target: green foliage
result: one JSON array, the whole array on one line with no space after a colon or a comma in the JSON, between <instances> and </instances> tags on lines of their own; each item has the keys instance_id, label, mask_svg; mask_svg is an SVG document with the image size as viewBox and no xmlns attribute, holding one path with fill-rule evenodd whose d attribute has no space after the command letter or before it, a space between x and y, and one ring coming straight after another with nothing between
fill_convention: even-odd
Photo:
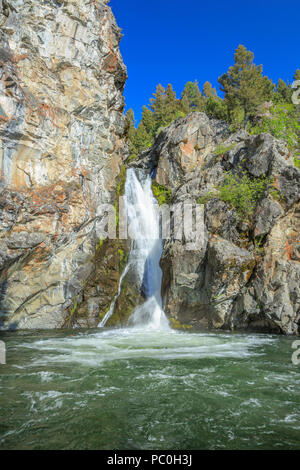
<instances>
[{"instance_id":1,"label":"green foliage","mask_svg":"<svg viewBox=\"0 0 300 470\"><path fill-rule=\"evenodd\" d=\"M155 136L157 125L154 114L150 109L145 106L143 106L142 116L141 120L143 124L148 135L153 139Z\"/></svg>"},{"instance_id":2,"label":"green foliage","mask_svg":"<svg viewBox=\"0 0 300 470\"><path fill-rule=\"evenodd\" d=\"M164 110L162 122L168 125L171 123L176 119L177 113L179 110L179 102L176 97L176 94L171 84L169 84L166 91L165 100Z\"/></svg>"},{"instance_id":3,"label":"green foliage","mask_svg":"<svg viewBox=\"0 0 300 470\"><path fill-rule=\"evenodd\" d=\"M235 208L239 216L243 220L248 219L253 213L257 202L268 189L271 185L271 182L266 178L256 178L252 179L244 172L241 176L231 173L227 174L224 181L217 192L209 192L201 196L197 200L197 204L205 204L214 197L216 197Z\"/></svg>"},{"instance_id":4,"label":"green foliage","mask_svg":"<svg viewBox=\"0 0 300 470\"><path fill-rule=\"evenodd\" d=\"M171 190L162 185L160 185L156 182L152 180L152 189L154 197L157 199L159 206L163 205L164 204L168 204L171 202L172 194Z\"/></svg>"},{"instance_id":5,"label":"green foliage","mask_svg":"<svg viewBox=\"0 0 300 470\"><path fill-rule=\"evenodd\" d=\"M138 155L148 148L152 146L153 139L149 133L148 133L143 121L141 121L137 129L135 137L134 142Z\"/></svg>"},{"instance_id":6,"label":"green foliage","mask_svg":"<svg viewBox=\"0 0 300 470\"><path fill-rule=\"evenodd\" d=\"M282 79L279 79L277 86L276 91L274 95L274 99L275 103L291 103L292 91L291 85L286 84Z\"/></svg>"},{"instance_id":7,"label":"green foliage","mask_svg":"<svg viewBox=\"0 0 300 470\"><path fill-rule=\"evenodd\" d=\"M226 120L228 113L226 104L224 100L218 97L216 89L212 87L211 83L207 81L204 83L203 90L203 95L205 99L205 103L204 112L209 116L216 119Z\"/></svg>"},{"instance_id":8,"label":"green foliage","mask_svg":"<svg viewBox=\"0 0 300 470\"><path fill-rule=\"evenodd\" d=\"M217 195L212 192L209 192L201 196L197 199L197 203L200 204L205 204L215 196Z\"/></svg>"},{"instance_id":9,"label":"green foliage","mask_svg":"<svg viewBox=\"0 0 300 470\"><path fill-rule=\"evenodd\" d=\"M78 305L78 303L76 299L73 304L73 306L70 313L72 314L70 315L74 315L77 309Z\"/></svg>"},{"instance_id":10,"label":"green foliage","mask_svg":"<svg viewBox=\"0 0 300 470\"><path fill-rule=\"evenodd\" d=\"M252 179L245 173L241 176L230 173L229 172L220 188L218 196L221 200L227 203L236 209L241 219L245 220L249 218L253 213L257 202L268 188L271 184L267 178L256 178Z\"/></svg>"},{"instance_id":11,"label":"green foliage","mask_svg":"<svg viewBox=\"0 0 300 470\"><path fill-rule=\"evenodd\" d=\"M294 77L293 77L295 81L298 80L300 80L300 69L297 69L295 72Z\"/></svg>"},{"instance_id":12,"label":"green foliage","mask_svg":"<svg viewBox=\"0 0 300 470\"><path fill-rule=\"evenodd\" d=\"M245 121L245 113L243 107L242 107L238 105L234 107L233 107L230 112L227 119L230 122L231 126L231 132L235 132L239 130L243 125Z\"/></svg>"},{"instance_id":13,"label":"green foliage","mask_svg":"<svg viewBox=\"0 0 300 470\"><path fill-rule=\"evenodd\" d=\"M284 204L285 200L284 201L284 196L281 194L279 190L274 187L275 180L273 180L273 182L272 187L270 184L270 189L269 193L271 197L280 203Z\"/></svg>"},{"instance_id":14,"label":"green foliage","mask_svg":"<svg viewBox=\"0 0 300 470\"><path fill-rule=\"evenodd\" d=\"M188 325L182 324L179 320L174 318L175 317L171 317L170 319L171 323L171 326L173 329L180 330L192 329L193 328L192 325Z\"/></svg>"},{"instance_id":15,"label":"green foliage","mask_svg":"<svg viewBox=\"0 0 300 470\"><path fill-rule=\"evenodd\" d=\"M69 306L68 310L69 314L65 320L64 325L65 328L71 328L72 324L73 318L76 314L78 309L78 302L76 297L75 297L71 300L73 300L73 305L71 309L70 308Z\"/></svg>"},{"instance_id":16,"label":"green foliage","mask_svg":"<svg viewBox=\"0 0 300 470\"><path fill-rule=\"evenodd\" d=\"M97 245L96 246L96 251L98 251L102 246L104 242L104 239L99 239L99 241Z\"/></svg>"},{"instance_id":17,"label":"green foliage","mask_svg":"<svg viewBox=\"0 0 300 470\"><path fill-rule=\"evenodd\" d=\"M207 115L215 119L226 120L227 120L227 115L228 115L226 103L219 97L218 96L214 97L210 96L211 97L208 97L205 103L205 111Z\"/></svg>"},{"instance_id":18,"label":"green foliage","mask_svg":"<svg viewBox=\"0 0 300 470\"><path fill-rule=\"evenodd\" d=\"M142 119L137 129L135 127L135 123L134 114L132 110L128 110L125 116L125 135L129 144L129 154L128 161L131 161L137 158L141 153L152 145L154 139L156 123L152 112L144 105L143 110Z\"/></svg>"},{"instance_id":19,"label":"green foliage","mask_svg":"<svg viewBox=\"0 0 300 470\"><path fill-rule=\"evenodd\" d=\"M199 89L197 80L194 82L187 82L182 93L181 100L181 105L183 113L186 114L197 111L201 112L205 112L205 102L204 98Z\"/></svg>"},{"instance_id":20,"label":"green foliage","mask_svg":"<svg viewBox=\"0 0 300 470\"><path fill-rule=\"evenodd\" d=\"M131 153L127 159L126 162L127 164L135 160L137 160L137 159L139 155L136 153Z\"/></svg>"},{"instance_id":21,"label":"green foliage","mask_svg":"<svg viewBox=\"0 0 300 470\"><path fill-rule=\"evenodd\" d=\"M253 118L256 114L257 108L263 102L272 98L275 85L267 77L262 75L262 65L256 66L253 62L254 58L254 54L246 49L242 44L237 49L234 56L235 64L229 68L228 72L224 74L219 78L219 82L221 89L225 94L225 99L228 109L229 119L233 122L234 109L237 107L244 109L244 122L246 123L249 118Z\"/></svg>"},{"instance_id":22,"label":"green foliage","mask_svg":"<svg viewBox=\"0 0 300 470\"><path fill-rule=\"evenodd\" d=\"M203 94L205 98L206 99L211 98L215 98L217 97L217 93L216 89L212 87L211 83L208 81L206 81L203 86Z\"/></svg>"},{"instance_id":23,"label":"green foliage","mask_svg":"<svg viewBox=\"0 0 300 470\"><path fill-rule=\"evenodd\" d=\"M219 145L218 144L214 152L214 155L219 156L223 155L234 148L235 146L235 144L232 144L227 146L223 143Z\"/></svg>"},{"instance_id":24,"label":"green foliage","mask_svg":"<svg viewBox=\"0 0 300 470\"><path fill-rule=\"evenodd\" d=\"M166 90L160 83L156 88L156 92L150 100L150 109L152 110L155 123L154 128L156 132L160 127L165 127L171 124L178 116L178 112L180 112L181 108L179 100L177 100L176 95L171 84L168 85Z\"/></svg>"},{"instance_id":25,"label":"green foliage","mask_svg":"<svg viewBox=\"0 0 300 470\"><path fill-rule=\"evenodd\" d=\"M126 169L125 165L123 165L120 170L120 172L117 178L117 186L116 190L117 196L120 196L124 194L125 185L126 179Z\"/></svg>"},{"instance_id":26,"label":"green foliage","mask_svg":"<svg viewBox=\"0 0 300 470\"><path fill-rule=\"evenodd\" d=\"M114 206L115 210L116 225L118 228L119 224L119 197L123 195L124 195L126 178L126 167L127 166L123 165L120 170L120 172L117 178L116 195L116 197Z\"/></svg>"},{"instance_id":27,"label":"green foliage","mask_svg":"<svg viewBox=\"0 0 300 470\"><path fill-rule=\"evenodd\" d=\"M296 156L294 159L294 163L297 168L300 169L300 156Z\"/></svg>"},{"instance_id":28,"label":"green foliage","mask_svg":"<svg viewBox=\"0 0 300 470\"><path fill-rule=\"evenodd\" d=\"M264 235L262 235L262 236L254 238L254 241L255 251L258 255L262 255L264 252L264 248L263 243Z\"/></svg>"},{"instance_id":29,"label":"green foliage","mask_svg":"<svg viewBox=\"0 0 300 470\"><path fill-rule=\"evenodd\" d=\"M153 95L153 98L150 98L150 108L154 114L155 121L158 122L162 122L164 121L164 117L165 97L166 91L164 87L160 84L156 87L156 91Z\"/></svg>"},{"instance_id":30,"label":"green foliage","mask_svg":"<svg viewBox=\"0 0 300 470\"><path fill-rule=\"evenodd\" d=\"M129 156L128 161L131 161L137 158L144 151L151 147L155 138L161 130L172 123L176 119L185 115L182 109L180 101L178 100L171 84L170 83L166 89L160 84L156 87L156 91L150 101L150 110L147 106L143 106L142 119L136 130L134 126L134 116L132 110L127 111L125 118L126 126L125 125L126 134L129 144Z\"/></svg>"},{"instance_id":31,"label":"green foliage","mask_svg":"<svg viewBox=\"0 0 300 470\"><path fill-rule=\"evenodd\" d=\"M295 148L297 145L300 127L297 115L293 104L279 104L273 106L270 111L271 116L263 116L260 122L248 130L252 134L258 134L264 132L270 133L275 137L279 139L283 139L291 149Z\"/></svg>"},{"instance_id":32,"label":"green foliage","mask_svg":"<svg viewBox=\"0 0 300 470\"><path fill-rule=\"evenodd\" d=\"M119 272L123 272L123 271L126 266L128 257L127 253L121 248L118 249L119 261Z\"/></svg>"}]
</instances>

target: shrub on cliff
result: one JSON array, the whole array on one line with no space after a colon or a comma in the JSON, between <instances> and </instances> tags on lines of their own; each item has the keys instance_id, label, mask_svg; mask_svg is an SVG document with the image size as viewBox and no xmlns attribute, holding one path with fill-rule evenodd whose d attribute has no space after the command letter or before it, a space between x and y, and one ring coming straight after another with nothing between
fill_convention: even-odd
<instances>
[{"instance_id":1,"label":"shrub on cliff","mask_svg":"<svg viewBox=\"0 0 300 470\"><path fill-rule=\"evenodd\" d=\"M257 202L268 188L270 184L269 180L266 178L256 178L252 179L245 173L241 176L229 172L226 176L224 181L219 190L218 197L222 200L235 208L240 218L244 220L248 218L254 213L255 207Z\"/></svg>"},{"instance_id":2,"label":"shrub on cliff","mask_svg":"<svg viewBox=\"0 0 300 470\"><path fill-rule=\"evenodd\" d=\"M154 197L157 199L159 206L160 206L164 204L168 204L171 202L172 194L171 190L162 185L160 185L156 182L152 180L152 189Z\"/></svg>"},{"instance_id":3,"label":"shrub on cliff","mask_svg":"<svg viewBox=\"0 0 300 470\"><path fill-rule=\"evenodd\" d=\"M272 134L275 137L279 139L283 139L287 144L290 149L296 149L298 142L300 129L299 120L294 105L286 103L282 104L273 105L269 111L269 113L263 116L259 122L248 131L252 134L258 134L265 132Z\"/></svg>"}]
</instances>

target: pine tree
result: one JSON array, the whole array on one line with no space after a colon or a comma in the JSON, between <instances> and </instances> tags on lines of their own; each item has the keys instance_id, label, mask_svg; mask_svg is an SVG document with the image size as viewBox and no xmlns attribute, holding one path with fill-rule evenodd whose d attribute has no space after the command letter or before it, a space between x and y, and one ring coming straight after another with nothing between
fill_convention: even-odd
<instances>
[{"instance_id":1,"label":"pine tree","mask_svg":"<svg viewBox=\"0 0 300 470\"><path fill-rule=\"evenodd\" d=\"M130 140L131 140L136 131L135 126L135 122L134 111L131 109L130 109L126 112L125 117L125 126L124 133L126 137Z\"/></svg>"},{"instance_id":2,"label":"pine tree","mask_svg":"<svg viewBox=\"0 0 300 470\"><path fill-rule=\"evenodd\" d=\"M182 94L180 101L180 106L183 113L185 115L189 114L191 112L190 103L189 99L187 94Z\"/></svg>"},{"instance_id":3,"label":"pine tree","mask_svg":"<svg viewBox=\"0 0 300 470\"><path fill-rule=\"evenodd\" d=\"M182 93L181 100L181 108L186 115L190 112L197 111L203 112L205 108L205 103L204 98L200 92L197 80L194 82L187 82Z\"/></svg>"},{"instance_id":4,"label":"pine tree","mask_svg":"<svg viewBox=\"0 0 300 470\"><path fill-rule=\"evenodd\" d=\"M286 84L282 79L279 79L274 97L274 101L277 103L289 103L291 102L292 90L291 86Z\"/></svg>"},{"instance_id":5,"label":"pine tree","mask_svg":"<svg viewBox=\"0 0 300 470\"><path fill-rule=\"evenodd\" d=\"M166 92L165 103L165 110L163 118L163 123L162 121L161 125L168 125L170 124L177 118L179 109L179 103L176 97L176 93L173 89L172 85L168 84Z\"/></svg>"},{"instance_id":6,"label":"pine tree","mask_svg":"<svg viewBox=\"0 0 300 470\"><path fill-rule=\"evenodd\" d=\"M204 83L203 90L203 94L205 98L205 111L207 115L213 118L217 119L226 120L227 118L227 107L224 101L219 97L218 97L216 89L212 87L211 83L207 81Z\"/></svg>"},{"instance_id":7,"label":"pine tree","mask_svg":"<svg viewBox=\"0 0 300 470\"><path fill-rule=\"evenodd\" d=\"M240 45L235 52L235 64L229 68L228 72L224 74L219 78L219 82L221 89L225 94L225 99L231 119L234 114L235 108L240 108L243 110L245 126L248 120L255 117L259 105L266 101L271 99L273 95L274 85L267 77L262 75L263 70L262 65L256 66L253 62L254 58L254 54L246 49L244 45Z\"/></svg>"},{"instance_id":8,"label":"pine tree","mask_svg":"<svg viewBox=\"0 0 300 470\"><path fill-rule=\"evenodd\" d=\"M297 80L300 80L300 69L297 69L295 73L293 79L294 77L295 82Z\"/></svg>"},{"instance_id":9,"label":"pine tree","mask_svg":"<svg viewBox=\"0 0 300 470\"><path fill-rule=\"evenodd\" d=\"M152 137L149 135L142 121L141 121L136 131L136 133L134 139L134 146L136 150L137 155L138 157L141 153L152 145L153 141Z\"/></svg>"},{"instance_id":10,"label":"pine tree","mask_svg":"<svg viewBox=\"0 0 300 470\"><path fill-rule=\"evenodd\" d=\"M227 120L228 115L226 103L220 97L216 96L210 96L206 99L205 106L205 111L207 115L215 119L226 120Z\"/></svg>"},{"instance_id":11,"label":"pine tree","mask_svg":"<svg viewBox=\"0 0 300 470\"><path fill-rule=\"evenodd\" d=\"M165 111L165 105L166 91L164 87L160 84L156 87L156 92L153 94L153 98L150 98L150 109L153 111L155 120L158 123L162 122L163 120L164 115Z\"/></svg>"},{"instance_id":12,"label":"pine tree","mask_svg":"<svg viewBox=\"0 0 300 470\"><path fill-rule=\"evenodd\" d=\"M156 122L154 114L150 109L145 106L143 106L142 114L142 118L141 120L148 134L153 138L155 137L156 127Z\"/></svg>"},{"instance_id":13,"label":"pine tree","mask_svg":"<svg viewBox=\"0 0 300 470\"><path fill-rule=\"evenodd\" d=\"M209 81L206 81L203 86L203 94L206 99L210 97L215 98L217 97L217 93L215 87L214 89Z\"/></svg>"},{"instance_id":14,"label":"pine tree","mask_svg":"<svg viewBox=\"0 0 300 470\"><path fill-rule=\"evenodd\" d=\"M153 112L153 116L155 121L155 134L161 128L169 125L177 118L184 115L182 112L180 104L176 97L176 93L170 83L166 89L161 85L159 84L156 89L156 92L150 100L150 108Z\"/></svg>"}]
</instances>

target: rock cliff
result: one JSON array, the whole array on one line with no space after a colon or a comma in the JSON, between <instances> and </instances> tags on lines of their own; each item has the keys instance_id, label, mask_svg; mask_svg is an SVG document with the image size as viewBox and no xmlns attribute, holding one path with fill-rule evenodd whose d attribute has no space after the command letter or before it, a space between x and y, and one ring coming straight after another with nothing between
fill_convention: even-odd
<instances>
[{"instance_id":1,"label":"rock cliff","mask_svg":"<svg viewBox=\"0 0 300 470\"><path fill-rule=\"evenodd\" d=\"M100 238L101 204L115 204L124 187L127 152L124 137L123 90L127 75L119 50L121 34L106 0L62 0L0 0L0 177L0 328L28 328L95 327L104 316L118 290L119 280L127 260L128 244L121 240L104 240ZM175 325L215 328L253 330L291 334L300 333L300 174L284 144L267 134L252 136L243 131L232 135L226 123L210 119L204 113L192 113L161 132L153 146L132 164L154 173L158 189L164 188L173 204L188 202L201 204L204 223L205 242L197 249L189 250L187 239L178 240L174 235L165 242L161 264L163 272L162 294L165 311ZM263 188L247 217L241 215L238 206L219 196L228 174L262 183ZM141 296L128 274L108 326L124 325Z\"/></svg>"},{"instance_id":2,"label":"rock cliff","mask_svg":"<svg viewBox=\"0 0 300 470\"><path fill-rule=\"evenodd\" d=\"M199 327L252 330L278 333L297 334L300 330L300 172L293 164L293 160L283 142L267 134L252 136L243 131L231 135L228 126L223 122L210 119L203 113L194 113L176 121L159 135L152 148L143 154L134 164L149 171L156 170L156 182L172 191L172 204L188 201L202 205L204 213L204 223L205 241L198 250L187 250L186 240L166 239L161 265L163 270L163 281L162 292L165 311L175 325L181 324ZM254 209L246 218L241 216L237 206L220 199L220 190L228 174L247 177L247 181L260 181L266 187L255 201Z\"/></svg>"},{"instance_id":3,"label":"rock cliff","mask_svg":"<svg viewBox=\"0 0 300 470\"><path fill-rule=\"evenodd\" d=\"M98 224L99 220L98 206L102 203L115 203L117 186L121 184L125 144L123 138L124 121L123 114L123 90L127 74L119 50L120 30L106 1L90 0L52 0L41 2L37 0L0 0L0 133L1 145L0 168L0 323L3 328L58 328L64 326L95 326L107 310L118 287L120 263L126 248L115 243L106 243L104 250L99 242Z\"/></svg>"}]
</instances>

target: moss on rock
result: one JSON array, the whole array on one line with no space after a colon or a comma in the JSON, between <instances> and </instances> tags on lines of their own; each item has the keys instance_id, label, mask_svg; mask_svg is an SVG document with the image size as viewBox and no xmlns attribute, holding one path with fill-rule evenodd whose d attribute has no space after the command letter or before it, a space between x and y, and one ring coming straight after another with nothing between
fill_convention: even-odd
<instances>
[{"instance_id":1,"label":"moss on rock","mask_svg":"<svg viewBox=\"0 0 300 470\"><path fill-rule=\"evenodd\" d=\"M109 327L126 326L131 315L137 306L143 303L144 299L138 289L136 285L132 283L125 277L124 281L123 281L121 293L116 302L116 303L113 315L109 318L106 324Z\"/></svg>"},{"instance_id":2,"label":"moss on rock","mask_svg":"<svg viewBox=\"0 0 300 470\"><path fill-rule=\"evenodd\" d=\"M157 199L159 206L163 205L164 204L168 204L171 202L172 194L171 190L164 186L159 184L155 181L153 181L152 184L152 189L154 197Z\"/></svg>"},{"instance_id":3,"label":"moss on rock","mask_svg":"<svg viewBox=\"0 0 300 470\"><path fill-rule=\"evenodd\" d=\"M177 319L173 317L170 318L171 326L172 328L178 330L182 330L191 329L193 328L192 325L187 325L183 324Z\"/></svg>"}]
</instances>

